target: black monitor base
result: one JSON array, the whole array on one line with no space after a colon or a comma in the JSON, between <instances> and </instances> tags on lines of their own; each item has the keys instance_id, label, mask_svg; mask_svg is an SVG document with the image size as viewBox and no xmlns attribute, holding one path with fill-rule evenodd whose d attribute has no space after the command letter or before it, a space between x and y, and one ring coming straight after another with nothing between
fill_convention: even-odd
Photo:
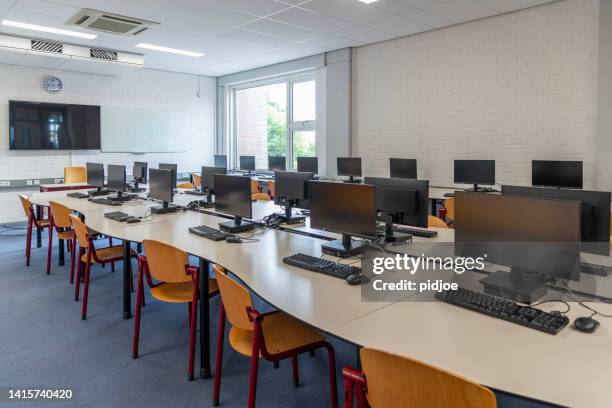
<instances>
[{"instance_id":1,"label":"black monitor base","mask_svg":"<svg viewBox=\"0 0 612 408\"><path fill-rule=\"evenodd\" d=\"M89 191L88 194L91 197L109 195L111 191L107 190L99 189L97 190Z\"/></svg>"},{"instance_id":2,"label":"black monitor base","mask_svg":"<svg viewBox=\"0 0 612 408\"><path fill-rule=\"evenodd\" d=\"M152 214L160 215L163 214L169 214L177 212L180 207L172 205L163 205L161 206L157 206L151 207L151 210Z\"/></svg>"},{"instance_id":3,"label":"black monitor base","mask_svg":"<svg viewBox=\"0 0 612 408\"><path fill-rule=\"evenodd\" d=\"M350 236L343 235L343 238L340 240L336 240L328 242L322 245L322 252L325 254L341 258L345 258L358 255L366 251L368 247L368 243L364 241L360 240L352 240Z\"/></svg>"},{"instance_id":4,"label":"black monitor base","mask_svg":"<svg viewBox=\"0 0 612 408\"><path fill-rule=\"evenodd\" d=\"M115 197L108 198L111 200L117 202L127 202L132 200L136 198L136 196L132 195L124 195L122 194Z\"/></svg>"},{"instance_id":5,"label":"black monitor base","mask_svg":"<svg viewBox=\"0 0 612 408\"><path fill-rule=\"evenodd\" d=\"M134 193L139 193L144 192L147 190L144 188L133 188L129 189L129 192Z\"/></svg>"},{"instance_id":6,"label":"black monitor base","mask_svg":"<svg viewBox=\"0 0 612 408\"><path fill-rule=\"evenodd\" d=\"M411 242L412 240L412 235L410 234L405 234L397 232L393 232L393 234L389 235L384 235L384 242L387 243L396 243Z\"/></svg>"},{"instance_id":7,"label":"black monitor base","mask_svg":"<svg viewBox=\"0 0 612 408\"><path fill-rule=\"evenodd\" d=\"M280 216L281 223L291 225L305 223L305 219L307 219L303 216L293 216L289 217L285 216Z\"/></svg>"},{"instance_id":8,"label":"black monitor base","mask_svg":"<svg viewBox=\"0 0 612 408\"><path fill-rule=\"evenodd\" d=\"M546 281L538 274L513 269L511 272L497 271L479 281L484 285L485 293L523 303L533 303L545 295L547 291Z\"/></svg>"},{"instance_id":9,"label":"black monitor base","mask_svg":"<svg viewBox=\"0 0 612 408\"><path fill-rule=\"evenodd\" d=\"M231 233L233 234L245 232L252 230L255 226L248 222L242 221L238 223L234 220L218 224L221 231Z\"/></svg>"}]
</instances>

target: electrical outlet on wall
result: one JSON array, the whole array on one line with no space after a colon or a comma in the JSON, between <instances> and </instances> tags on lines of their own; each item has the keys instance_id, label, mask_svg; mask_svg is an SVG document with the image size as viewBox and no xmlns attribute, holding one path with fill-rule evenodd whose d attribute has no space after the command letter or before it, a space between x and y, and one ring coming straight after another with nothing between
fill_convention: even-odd
<instances>
[{"instance_id":1,"label":"electrical outlet on wall","mask_svg":"<svg viewBox=\"0 0 612 408\"><path fill-rule=\"evenodd\" d=\"M59 184L63 182L63 179L54 179L54 184Z\"/></svg>"},{"instance_id":2,"label":"electrical outlet on wall","mask_svg":"<svg viewBox=\"0 0 612 408\"><path fill-rule=\"evenodd\" d=\"M10 181L6 180L7 181L0 181L0 187L10 187Z\"/></svg>"}]
</instances>

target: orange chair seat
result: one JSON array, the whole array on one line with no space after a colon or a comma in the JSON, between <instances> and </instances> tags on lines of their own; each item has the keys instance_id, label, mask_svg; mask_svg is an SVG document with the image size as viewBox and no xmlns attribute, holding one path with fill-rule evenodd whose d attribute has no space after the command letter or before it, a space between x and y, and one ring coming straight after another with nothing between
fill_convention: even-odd
<instances>
[{"instance_id":1,"label":"orange chair seat","mask_svg":"<svg viewBox=\"0 0 612 408\"><path fill-rule=\"evenodd\" d=\"M47 219L43 219L45 220L38 220L37 222L39 226L44 227L48 227L50 225L50 221Z\"/></svg>"},{"instance_id":2,"label":"orange chair seat","mask_svg":"<svg viewBox=\"0 0 612 408\"><path fill-rule=\"evenodd\" d=\"M163 283L155 287L151 288L151 294L157 299L164 302L181 303L191 302L193 297L193 283L189 281L190 282L172 283ZM209 295L218 292L217 280L213 279L209 279Z\"/></svg>"},{"instance_id":3,"label":"orange chair seat","mask_svg":"<svg viewBox=\"0 0 612 408\"><path fill-rule=\"evenodd\" d=\"M281 312L265 315L262 324L262 330L267 351L272 355L292 350L318 342L325 340L323 335L317 331L289 316ZM253 331L238 328L234 326L230 329L229 338L230 343L236 351L246 356L251 356Z\"/></svg>"},{"instance_id":4,"label":"orange chair seat","mask_svg":"<svg viewBox=\"0 0 612 408\"><path fill-rule=\"evenodd\" d=\"M74 238L75 234L73 230L69 230L67 231L63 231L58 233L58 238L62 240L70 240Z\"/></svg>"},{"instance_id":5,"label":"orange chair seat","mask_svg":"<svg viewBox=\"0 0 612 408\"><path fill-rule=\"evenodd\" d=\"M257 201L270 201L270 197L268 194L259 192L261 193L253 193L251 199Z\"/></svg>"},{"instance_id":6,"label":"orange chair seat","mask_svg":"<svg viewBox=\"0 0 612 408\"><path fill-rule=\"evenodd\" d=\"M123 246L113 246L104 248L96 249L96 255L99 260L104 263L119 260L123 258ZM138 256L137 252L131 249L131 256L134 257ZM87 253L81 258L82 262L87 262ZM90 262L95 263L93 256Z\"/></svg>"}]
</instances>

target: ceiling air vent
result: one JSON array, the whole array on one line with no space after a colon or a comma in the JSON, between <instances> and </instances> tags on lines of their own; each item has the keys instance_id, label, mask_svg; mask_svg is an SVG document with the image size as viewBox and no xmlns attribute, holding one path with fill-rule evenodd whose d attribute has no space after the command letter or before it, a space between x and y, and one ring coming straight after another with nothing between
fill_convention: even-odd
<instances>
[{"instance_id":1,"label":"ceiling air vent","mask_svg":"<svg viewBox=\"0 0 612 408\"><path fill-rule=\"evenodd\" d=\"M109 61L117 61L118 57L118 52L116 51L100 49L92 49L94 48L90 49L90 57L94 59L97 59Z\"/></svg>"},{"instance_id":2,"label":"ceiling air vent","mask_svg":"<svg viewBox=\"0 0 612 408\"><path fill-rule=\"evenodd\" d=\"M31 50L43 52L62 54L63 50L63 46L61 43L39 40L31 40Z\"/></svg>"},{"instance_id":3,"label":"ceiling air vent","mask_svg":"<svg viewBox=\"0 0 612 408\"><path fill-rule=\"evenodd\" d=\"M66 24L93 30L120 35L128 35L126 36L136 35L146 30L159 23L105 12L91 9L82 9L66 23Z\"/></svg>"}]
</instances>

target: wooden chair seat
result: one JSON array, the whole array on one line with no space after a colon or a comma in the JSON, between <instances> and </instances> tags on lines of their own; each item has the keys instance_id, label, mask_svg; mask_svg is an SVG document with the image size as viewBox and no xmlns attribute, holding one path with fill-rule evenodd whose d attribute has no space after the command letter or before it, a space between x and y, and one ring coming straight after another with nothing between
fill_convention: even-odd
<instances>
[{"instance_id":1,"label":"wooden chair seat","mask_svg":"<svg viewBox=\"0 0 612 408\"><path fill-rule=\"evenodd\" d=\"M69 231L64 231L58 232L58 238L62 240L72 240L75 236L75 234L73 230L67 230Z\"/></svg>"},{"instance_id":2,"label":"wooden chair seat","mask_svg":"<svg viewBox=\"0 0 612 408\"><path fill-rule=\"evenodd\" d=\"M47 219L42 219L35 222L37 223L39 227L44 228L49 226L50 225L50 221Z\"/></svg>"},{"instance_id":3,"label":"wooden chair seat","mask_svg":"<svg viewBox=\"0 0 612 408\"><path fill-rule=\"evenodd\" d=\"M150 289L152 296L161 301L173 303L187 303L193 300L193 282L182 282L178 283L163 283ZM215 279L209 279L209 296L217 292L218 292L218 287Z\"/></svg>"},{"instance_id":4,"label":"wooden chair seat","mask_svg":"<svg viewBox=\"0 0 612 408\"><path fill-rule=\"evenodd\" d=\"M193 189L195 188L193 184L189 182L185 182L177 184L177 188L189 189Z\"/></svg>"},{"instance_id":5,"label":"wooden chair seat","mask_svg":"<svg viewBox=\"0 0 612 408\"><path fill-rule=\"evenodd\" d=\"M325 337L320 333L282 312L277 312L265 315L262 324L263 335L267 351L272 355L278 354L292 350L298 349L319 342L324 341ZM253 337L253 331L242 329L232 325L229 335L229 342L236 351L246 356L251 356Z\"/></svg>"},{"instance_id":6,"label":"wooden chair seat","mask_svg":"<svg viewBox=\"0 0 612 408\"><path fill-rule=\"evenodd\" d=\"M117 245L99 249L95 249L96 257L91 257L91 263L96 263L95 258L97 258L100 262L105 263L113 261L117 261L123 259L123 246ZM135 250L131 249L131 257L136 257L139 255ZM86 254L81 257L82 262L87 262L87 256Z\"/></svg>"},{"instance_id":7,"label":"wooden chair seat","mask_svg":"<svg viewBox=\"0 0 612 408\"><path fill-rule=\"evenodd\" d=\"M268 194L260 192L253 194L252 195L251 199L257 201L270 201L270 197Z\"/></svg>"}]
</instances>

